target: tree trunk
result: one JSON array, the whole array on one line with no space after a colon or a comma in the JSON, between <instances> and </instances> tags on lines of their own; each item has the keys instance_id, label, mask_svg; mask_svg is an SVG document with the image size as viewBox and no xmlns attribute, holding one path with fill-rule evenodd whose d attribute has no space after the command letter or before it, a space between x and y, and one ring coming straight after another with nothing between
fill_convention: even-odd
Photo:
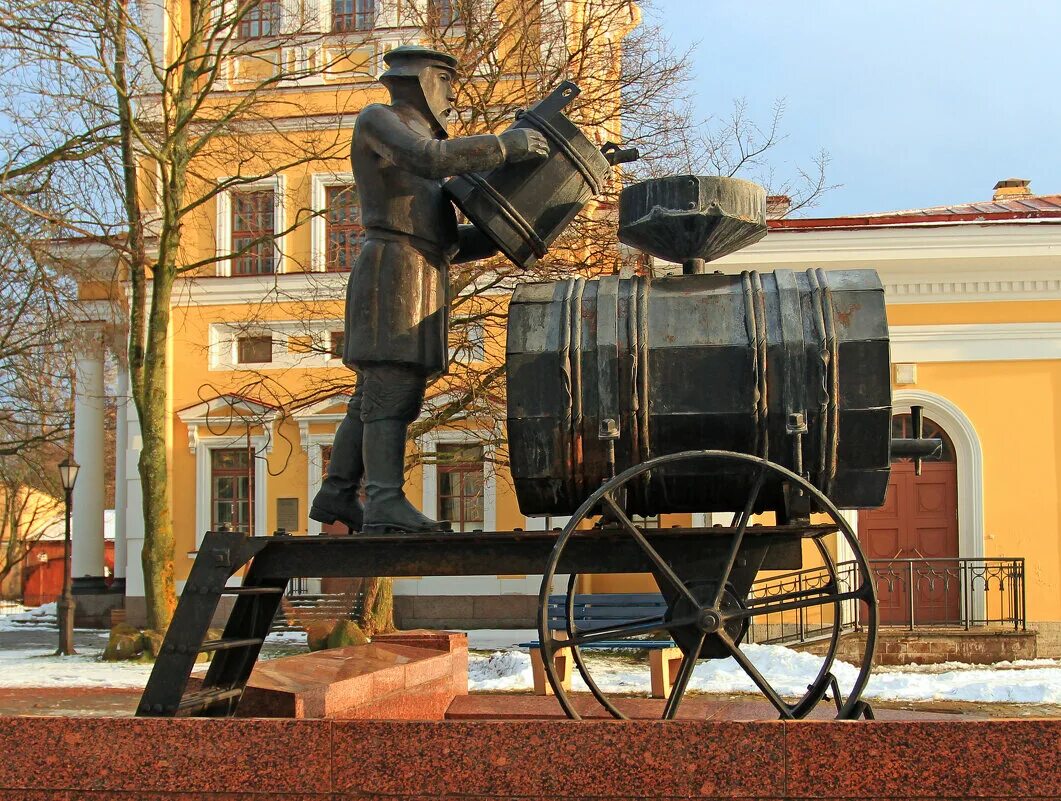
<instances>
[{"instance_id":1,"label":"tree trunk","mask_svg":"<svg viewBox=\"0 0 1061 801\"><path fill-rule=\"evenodd\" d=\"M148 628L161 632L167 629L176 604L174 573L175 542L171 518L166 435L167 409L167 341L169 326L170 306L174 272L172 266L160 263L154 273L152 300L143 359L141 389L137 404L143 441L138 467L142 486L145 533L142 555Z\"/></svg>"},{"instance_id":2,"label":"tree trunk","mask_svg":"<svg viewBox=\"0 0 1061 801\"><path fill-rule=\"evenodd\" d=\"M358 625L366 635L371 637L379 633L391 632L396 630L393 617L393 580L389 578L365 578L362 584L364 596L364 602Z\"/></svg>"}]
</instances>

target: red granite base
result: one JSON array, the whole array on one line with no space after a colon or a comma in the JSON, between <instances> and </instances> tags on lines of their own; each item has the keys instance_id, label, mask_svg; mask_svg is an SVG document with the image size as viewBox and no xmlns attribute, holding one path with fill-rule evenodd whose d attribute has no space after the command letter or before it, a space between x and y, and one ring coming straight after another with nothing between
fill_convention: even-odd
<instances>
[{"instance_id":1,"label":"red granite base","mask_svg":"<svg viewBox=\"0 0 1061 801\"><path fill-rule=\"evenodd\" d=\"M307 653L260 662L255 667L238 707L237 716L252 718L303 718L441 720L454 698L467 693L467 636L462 633L414 631L378 636L369 644ZM201 680L199 674L192 677L190 689L196 689Z\"/></svg>"},{"instance_id":2,"label":"red granite base","mask_svg":"<svg viewBox=\"0 0 1061 801\"><path fill-rule=\"evenodd\" d=\"M128 799L207 801L282 799L286 801L351 801L355 799L510 799L524 801L753 798L768 801L807 799L1058 799L1061 795L1061 720L999 720L956 722L837 722L603 721L398 721L44 718L0 718L0 800L34 801Z\"/></svg>"},{"instance_id":3,"label":"red granite base","mask_svg":"<svg viewBox=\"0 0 1061 801\"><path fill-rule=\"evenodd\" d=\"M525 694L476 694L455 697L444 715L449 720L566 720L566 715L555 698ZM774 721L778 718L775 708L764 697L691 695L684 698L677 716L681 720ZM876 720L952 720L979 719L987 717L970 711L948 712L874 708ZM660 720L666 702L662 699L635 697L612 697L612 701L623 714L634 720ZM612 720L612 715L587 693L573 693L569 698L579 715L586 719ZM824 702L811 711L810 719L831 720L835 718L835 708Z\"/></svg>"}]
</instances>

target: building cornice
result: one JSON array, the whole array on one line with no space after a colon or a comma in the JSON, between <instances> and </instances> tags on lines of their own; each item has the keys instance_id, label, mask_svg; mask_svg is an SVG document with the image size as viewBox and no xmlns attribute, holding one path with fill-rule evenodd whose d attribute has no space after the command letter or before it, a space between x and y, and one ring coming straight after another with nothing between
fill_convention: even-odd
<instances>
[{"instance_id":1,"label":"building cornice","mask_svg":"<svg viewBox=\"0 0 1061 801\"><path fill-rule=\"evenodd\" d=\"M891 359L893 363L913 363L1046 360L1061 359L1061 323L1049 322L1010 323L890 326Z\"/></svg>"},{"instance_id":2,"label":"building cornice","mask_svg":"<svg viewBox=\"0 0 1061 801\"><path fill-rule=\"evenodd\" d=\"M967 302L1017 300L1061 300L1061 225L1040 222L1028 223L813 230L774 229L762 241L716 261L710 266L723 271L823 268L828 269L872 268L878 271L890 304Z\"/></svg>"}]
</instances>

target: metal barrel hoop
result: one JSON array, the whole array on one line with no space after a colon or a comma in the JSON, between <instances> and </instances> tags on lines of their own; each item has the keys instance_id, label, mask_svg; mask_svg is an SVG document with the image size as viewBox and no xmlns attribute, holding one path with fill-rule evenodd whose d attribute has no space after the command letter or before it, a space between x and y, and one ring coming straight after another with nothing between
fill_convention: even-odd
<instances>
[{"instance_id":1,"label":"metal barrel hoop","mask_svg":"<svg viewBox=\"0 0 1061 801\"><path fill-rule=\"evenodd\" d=\"M562 152L581 174L595 196L601 193L603 187L600 179L594 172L591 166L581 154L571 146L569 142L548 120L531 109L524 109L516 113L516 120L526 119L530 121L550 142Z\"/></svg>"},{"instance_id":2,"label":"metal barrel hoop","mask_svg":"<svg viewBox=\"0 0 1061 801\"><path fill-rule=\"evenodd\" d=\"M476 173L468 173L460 177L469 181L492 200L496 206L496 210L521 237L538 258L543 258L547 252L547 246L531 225L514 206L487 181Z\"/></svg>"},{"instance_id":3,"label":"metal barrel hoop","mask_svg":"<svg viewBox=\"0 0 1061 801\"><path fill-rule=\"evenodd\" d=\"M568 356L573 400L571 419L571 454L572 464L580 464L582 456L582 441L585 434L583 428L584 420L581 353L582 349L582 304L586 280L580 277L574 279L574 284L568 303L571 347ZM585 495L582 471L573 471L573 491L579 496Z\"/></svg>"}]
</instances>

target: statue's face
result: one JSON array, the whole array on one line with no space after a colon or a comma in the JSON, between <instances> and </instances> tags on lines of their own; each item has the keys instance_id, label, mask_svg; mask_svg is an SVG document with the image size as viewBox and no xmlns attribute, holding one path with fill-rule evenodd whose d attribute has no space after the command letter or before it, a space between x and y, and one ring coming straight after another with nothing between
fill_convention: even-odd
<instances>
[{"instance_id":1,"label":"statue's face","mask_svg":"<svg viewBox=\"0 0 1061 801\"><path fill-rule=\"evenodd\" d=\"M427 66L420 74L420 82L428 108L435 120L444 132L448 132L450 118L455 111L454 106L456 99L455 89L453 84L455 76L453 72L443 67L433 66Z\"/></svg>"}]
</instances>

